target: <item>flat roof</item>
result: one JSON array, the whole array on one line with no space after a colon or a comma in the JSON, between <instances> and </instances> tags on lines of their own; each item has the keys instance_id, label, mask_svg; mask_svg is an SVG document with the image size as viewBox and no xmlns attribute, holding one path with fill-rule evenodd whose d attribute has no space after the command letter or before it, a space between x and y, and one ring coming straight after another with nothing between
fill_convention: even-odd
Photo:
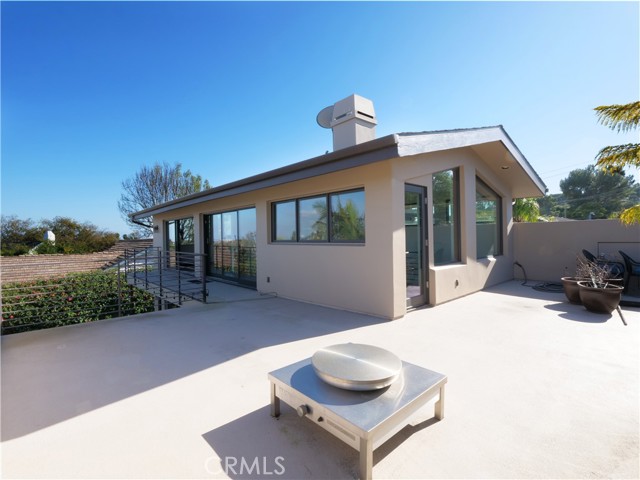
<instances>
[{"instance_id":1,"label":"flat roof","mask_svg":"<svg viewBox=\"0 0 640 480\"><path fill-rule=\"evenodd\" d=\"M546 186L505 131L503 127L499 126L422 132L409 132L393 134L272 170L199 192L133 213L130 218L136 220L195 204L270 187L394 158L457 148L474 147L490 144L501 144L510 157L518 173L518 185L522 185L523 196L539 196L544 194ZM477 147L476 152L488 163L503 159L491 159L496 154ZM495 164L494 168L500 169L500 165Z\"/></svg>"}]
</instances>

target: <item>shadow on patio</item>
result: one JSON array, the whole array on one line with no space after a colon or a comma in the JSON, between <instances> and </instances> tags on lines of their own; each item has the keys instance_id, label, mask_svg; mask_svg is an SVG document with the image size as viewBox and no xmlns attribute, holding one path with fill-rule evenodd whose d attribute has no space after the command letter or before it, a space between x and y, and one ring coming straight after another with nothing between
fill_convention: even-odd
<instances>
[{"instance_id":1,"label":"shadow on patio","mask_svg":"<svg viewBox=\"0 0 640 480\"><path fill-rule=\"evenodd\" d=\"M3 477L96 478L354 478L358 465L356 452L285 405L278 421L270 416L268 372L312 355L320 347L349 341L377 345L395 352L404 360L448 375L446 413L443 421L433 421L433 408L422 409L412 423L374 452L374 478L635 478L639 477L640 310L626 309L627 327L615 316L591 314L578 305L566 304L562 295L536 291L512 281L445 304L412 312L402 319L391 322L276 298L214 305L199 305L112 321L3 337L2 365ZM240 472L238 466L244 457L248 465L260 465L260 471ZM222 459L232 459L237 469L224 471ZM286 471L275 475L281 464Z\"/></svg>"},{"instance_id":2,"label":"shadow on patio","mask_svg":"<svg viewBox=\"0 0 640 480\"><path fill-rule=\"evenodd\" d=\"M226 297L237 303L218 303L210 306L192 302L182 308L87 324L2 336L2 441L13 439L176 380L262 348L370 325L383 320L367 316L270 297L259 298L255 291L223 285Z\"/></svg>"}]
</instances>

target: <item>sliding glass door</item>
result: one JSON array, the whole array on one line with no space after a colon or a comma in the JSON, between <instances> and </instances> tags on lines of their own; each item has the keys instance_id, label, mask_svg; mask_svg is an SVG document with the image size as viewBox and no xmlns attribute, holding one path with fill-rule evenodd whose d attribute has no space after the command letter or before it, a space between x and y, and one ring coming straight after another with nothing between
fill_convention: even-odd
<instances>
[{"instance_id":1,"label":"sliding glass door","mask_svg":"<svg viewBox=\"0 0 640 480\"><path fill-rule=\"evenodd\" d=\"M247 208L208 215L204 216L205 236L205 248L207 255L207 274L236 283L252 286L256 286L256 217L255 208Z\"/></svg>"}]
</instances>

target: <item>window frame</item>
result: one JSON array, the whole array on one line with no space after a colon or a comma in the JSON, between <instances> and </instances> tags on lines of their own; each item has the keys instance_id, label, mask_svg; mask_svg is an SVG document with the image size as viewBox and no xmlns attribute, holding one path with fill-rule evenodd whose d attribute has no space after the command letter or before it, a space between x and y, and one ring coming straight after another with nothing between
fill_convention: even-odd
<instances>
[{"instance_id":1,"label":"window frame","mask_svg":"<svg viewBox=\"0 0 640 480\"><path fill-rule=\"evenodd\" d=\"M330 203L328 194L322 194L318 195L314 195L296 199L295 206L296 204L296 241L299 243L330 243L330 239L331 237L329 229L330 229L329 223L330 215ZM301 236L301 225L302 223L300 219L300 203L303 202L317 199L324 199L327 211L326 220L326 239L303 239Z\"/></svg>"},{"instance_id":2,"label":"window frame","mask_svg":"<svg viewBox=\"0 0 640 480\"><path fill-rule=\"evenodd\" d=\"M164 238L165 250L168 251L172 250L170 246L169 230L172 229L175 237L173 251L179 251L178 246L184 244L180 240L178 229L178 222L189 220L192 222L193 243L194 247L196 242L195 235L195 218L192 216L185 216L187 217L182 217L170 219L164 221L164 231L165 229Z\"/></svg>"},{"instance_id":3,"label":"window frame","mask_svg":"<svg viewBox=\"0 0 640 480\"><path fill-rule=\"evenodd\" d=\"M333 233L332 218L333 216L331 198L333 195L337 195L362 192L365 195L365 187L360 187L351 189L310 195L271 202L271 206L270 210L271 216L271 243L284 244L318 244L322 245L331 244L345 244L364 245L366 242L366 207L364 211L365 220L364 238L355 240L333 240ZM318 198L324 198L327 206L327 240L305 240L300 238L300 202L310 199L315 199ZM277 205L293 202L295 206L295 216L296 240L279 240L276 238L277 230L277 216L276 211ZM365 207L366 205L366 196L365 198Z\"/></svg>"},{"instance_id":4,"label":"window frame","mask_svg":"<svg viewBox=\"0 0 640 480\"><path fill-rule=\"evenodd\" d=\"M453 167L432 173L431 189L433 203L432 210L431 228L433 228L433 238L432 243L434 246L438 239L435 231L437 217L435 213L435 200L433 200L435 193L434 179L435 175L446 172L452 172L452 200L455 208L452 209L451 218L453 225L453 240L454 244L453 255L453 260L444 262L436 262L434 250L434 266L437 267L462 263L462 247L461 236L462 238L461 211L460 201L461 199L461 180L460 167Z\"/></svg>"},{"instance_id":5,"label":"window frame","mask_svg":"<svg viewBox=\"0 0 640 480\"><path fill-rule=\"evenodd\" d=\"M494 253L480 256L478 252L478 231L477 206L475 211L476 217L475 226L476 224L476 260L485 259L491 257L504 256L504 244L503 239L504 233L503 210L504 201L502 196L497 192L486 182L483 179L476 175L476 184L475 184L476 200L477 204L478 185L485 189L494 195L497 201L496 210L496 252Z\"/></svg>"}]
</instances>

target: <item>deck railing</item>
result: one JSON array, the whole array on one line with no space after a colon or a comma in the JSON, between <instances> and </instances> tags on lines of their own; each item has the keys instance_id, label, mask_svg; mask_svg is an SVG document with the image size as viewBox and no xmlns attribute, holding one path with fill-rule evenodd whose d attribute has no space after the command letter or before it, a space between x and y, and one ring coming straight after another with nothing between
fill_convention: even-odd
<instances>
[{"instance_id":1,"label":"deck railing","mask_svg":"<svg viewBox=\"0 0 640 480\"><path fill-rule=\"evenodd\" d=\"M209 270L213 276L236 281L244 284L255 285L256 279L256 247L251 247L231 245L213 245L212 250L212 255L208 258L209 266Z\"/></svg>"},{"instance_id":2,"label":"deck railing","mask_svg":"<svg viewBox=\"0 0 640 480\"><path fill-rule=\"evenodd\" d=\"M156 246L143 249L135 249L127 250L122 261L116 266L120 272L123 272L127 282L140 288L167 302L179 305L186 299L192 299L205 302L208 295L206 273L206 255L194 253L173 251L163 251Z\"/></svg>"},{"instance_id":3,"label":"deck railing","mask_svg":"<svg viewBox=\"0 0 640 480\"><path fill-rule=\"evenodd\" d=\"M2 295L0 308L1 326L1 334L7 334L89 322L147 312L155 310L154 296L127 283L124 273L104 267L110 264L89 262L81 255L58 255L54 266L48 257L39 259L37 255L26 258L31 270L37 273L14 281L2 281ZM5 262L0 273L4 273Z\"/></svg>"}]
</instances>

